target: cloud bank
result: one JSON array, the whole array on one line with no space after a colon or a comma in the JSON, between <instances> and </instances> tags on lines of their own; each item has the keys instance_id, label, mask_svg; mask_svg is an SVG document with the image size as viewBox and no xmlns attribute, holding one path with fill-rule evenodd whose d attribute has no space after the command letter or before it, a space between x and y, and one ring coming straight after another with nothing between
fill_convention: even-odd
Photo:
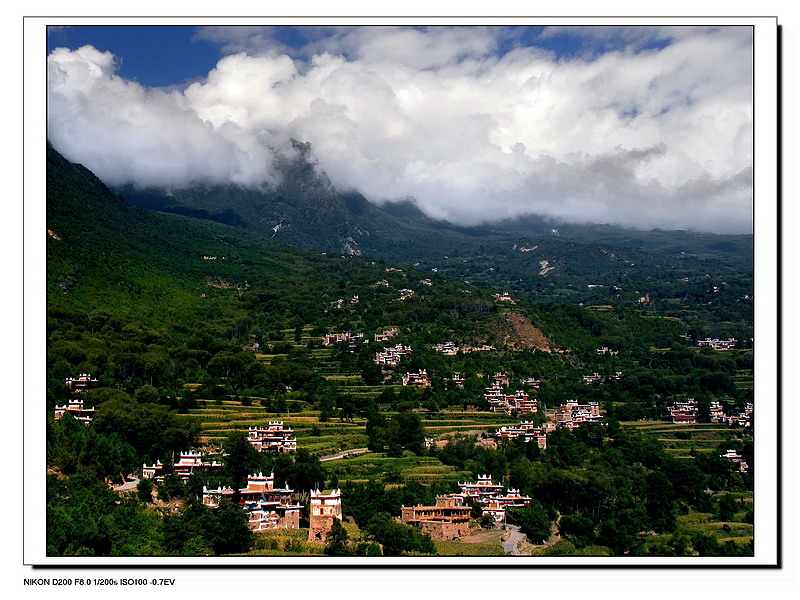
<instances>
[{"instance_id":1,"label":"cloud bank","mask_svg":"<svg viewBox=\"0 0 800 600\"><path fill-rule=\"evenodd\" d=\"M280 40L274 29L234 27L201 29L197 37L219 44L227 53L205 79L181 89L146 88L116 75L117 57L89 46L72 51L60 47L48 56L48 137L68 159L83 163L108 183L179 188L200 182L257 186L275 183L270 166L276 153L293 153L291 139L311 142L314 159L340 190L357 189L374 203L412 196L428 215L464 225L533 213L571 221L743 233L752 231L752 34L749 28L610 29L543 31L542 41L565 35L582 38L585 51L566 55L539 45L507 44L516 31L496 28L308 28L297 30L292 44Z\"/></svg>"}]
</instances>

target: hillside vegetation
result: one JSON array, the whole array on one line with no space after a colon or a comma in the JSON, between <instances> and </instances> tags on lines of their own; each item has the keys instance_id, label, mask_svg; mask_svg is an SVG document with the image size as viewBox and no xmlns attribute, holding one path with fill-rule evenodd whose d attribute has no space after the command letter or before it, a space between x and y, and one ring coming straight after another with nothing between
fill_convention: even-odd
<instances>
[{"instance_id":1,"label":"hillside vegetation","mask_svg":"<svg viewBox=\"0 0 800 600\"><path fill-rule=\"evenodd\" d=\"M608 258L608 247L555 240L541 256L487 236L486 252L444 247L468 234L422 221L409 206L381 211L351 196L329 206L330 215L309 212L296 193L308 173L303 163L286 167L297 176L282 189L287 221L316 228L317 249L283 246L281 235L235 227L261 213L231 215L230 224L144 209L110 190L90 172L47 148L47 361L48 553L52 555L116 555L301 554L339 551L346 554L462 554L471 550L439 543L394 521L403 505L433 504L436 495L457 491L457 483L486 473L536 499L532 507L514 517L531 541L558 529L562 541L547 546L547 552L567 554L691 555L752 554L752 473L739 473L718 455L735 448L752 465L753 446L750 431L708 424L708 407L716 400L732 410L752 401L752 273L734 268L735 261L680 258L634 248ZM252 535L236 505L211 511L200 502L203 486L244 486L248 472L272 472L296 491L297 501L307 507L309 491L321 486L342 488L346 530L331 548L304 544L303 531ZM542 412L524 417L539 421L566 400L600 403L604 424L553 432L546 450L523 443L481 444L499 427L518 424L522 416L491 412L483 391L494 373L507 373L513 385L537 399ZM71 397L64 378L90 372L99 382L83 399L98 409L88 428L70 418L53 419L53 410ZM258 454L246 440L248 427L280 419L297 433L297 453ZM343 211L373 218L388 230L372 229L368 239L385 239L381 252L344 253L338 244L353 233ZM186 485L168 472L178 452L198 448L224 462L219 473L192 476ZM164 483L122 497L108 487L158 459L168 468ZM670 404L689 397L699 400L701 424L676 431L662 421ZM397 343L413 348L396 367L375 365L376 354ZM743 342L736 350L721 352L695 346L705 336L736 337ZM201 210L220 216L225 200L241 192L217 190ZM425 370L432 385L419 389L401 384L403 375ZM450 357L433 346L451 341L462 350ZM370 453L328 461L340 451L370 449ZM474 554L496 554L498 547L472 543ZM326 344L325 334L347 332L352 339ZM328 217L341 224L326 237L319 232ZM375 341L375 333L397 330L389 341ZM464 377L463 389L446 384L456 374ZM581 378L595 372L601 380L588 386ZM540 260L556 268L541 276ZM270 203L268 196L251 196L247 201ZM511 302L494 298L508 290Z\"/></svg>"}]
</instances>

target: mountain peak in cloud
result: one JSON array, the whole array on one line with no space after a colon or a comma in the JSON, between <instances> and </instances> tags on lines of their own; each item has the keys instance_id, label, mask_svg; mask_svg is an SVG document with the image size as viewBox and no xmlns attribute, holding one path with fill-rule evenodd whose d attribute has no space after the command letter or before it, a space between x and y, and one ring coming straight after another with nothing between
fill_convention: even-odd
<instances>
[{"instance_id":1,"label":"mountain peak in cloud","mask_svg":"<svg viewBox=\"0 0 800 600\"><path fill-rule=\"evenodd\" d=\"M541 47L516 43L501 52L508 30L484 27L362 28L299 30L306 38L292 46L263 30L213 29L198 34L237 51L222 58L206 78L180 89L148 88L116 75L116 56L90 47L54 50L49 57L49 138L66 157L84 164L109 183L180 187L196 182L260 186L276 180L271 166L276 156L290 156L298 151L293 139L311 143L304 151L338 189L356 189L375 204L410 197L430 216L464 224L533 213L579 222L596 221L641 227L694 228L712 231L749 232L752 226L752 41L746 28L659 30L637 34L659 42L628 45L645 51L618 50L561 57Z\"/></svg>"}]
</instances>

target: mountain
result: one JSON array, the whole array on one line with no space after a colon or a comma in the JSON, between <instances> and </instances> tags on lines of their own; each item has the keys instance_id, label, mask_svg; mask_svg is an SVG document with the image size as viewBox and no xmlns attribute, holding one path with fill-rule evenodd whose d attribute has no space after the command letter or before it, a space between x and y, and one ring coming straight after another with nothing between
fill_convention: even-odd
<instances>
[{"instance_id":1,"label":"mountain","mask_svg":"<svg viewBox=\"0 0 800 600\"><path fill-rule=\"evenodd\" d=\"M92 331L96 317L106 324L112 320L123 338L126 325L133 329L166 327L177 342L200 331L212 331L221 337L243 343L254 340L267 344L273 335L282 340L281 331L308 324L323 330L348 327L350 320L361 328L377 329L386 324L434 319L442 311L458 311L490 296L490 292L475 287L466 293L462 283L414 268L397 269L384 262L355 255L328 254L295 248L248 230L216 222L149 210L127 202L81 165L71 163L50 146L47 153L47 274L48 314L55 329L67 321ZM402 288L415 290L414 298L398 303ZM331 309L342 301L347 309Z\"/></svg>"},{"instance_id":2,"label":"mountain","mask_svg":"<svg viewBox=\"0 0 800 600\"><path fill-rule=\"evenodd\" d=\"M656 282L676 281L688 277L720 276L752 272L753 238L747 235L721 235L673 231L638 231L603 225L566 224L533 216L465 228L427 217L411 199L380 205L372 204L356 191L338 191L323 172L308 160L308 145L298 145L301 151L296 158L275 163L282 181L272 188L250 189L234 186L199 186L179 190L122 188L117 191L129 202L159 211L187 215L250 230L283 244L320 252L364 256L418 267L425 271L445 274L472 284L478 283L508 291L563 297L565 289L573 294L590 286L621 287L637 290Z\"/></svg>"}]
</instances>

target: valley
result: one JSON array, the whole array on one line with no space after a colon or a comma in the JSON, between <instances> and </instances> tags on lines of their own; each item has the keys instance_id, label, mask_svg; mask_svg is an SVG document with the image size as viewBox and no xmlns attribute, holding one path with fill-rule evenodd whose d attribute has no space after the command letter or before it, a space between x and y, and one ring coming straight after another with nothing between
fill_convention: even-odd
<instances>
[{"instance_id":1,"label":"valley","mask_svg":"<svg viewBox=\"0 0 800 600\"><path fill-rule=\"evenodd\" d=\"M173 190L169 205L156 192L138 196L131 190L111 190L91 173L48 148L46 414L48 483L47 546L50 556L502 556L519 551L528 556L751 556L753 552L753 309L752 236L719 236L658 231L634 233L601 226L572 227L530 220L468 228L432 221L409 206L377 207L352 194L341 194L301 160L284 168L293 176L271 194L220 188L191 196ZM88 426L58 406L94 407ZM136 489L122 496L110 489L130 476L140 478ZM91 384L79 391L64 381L85 375ZM327 498L338 508L331 519L320 511ZM711 347L712 340L735 340L729 350ZM406 514L410 508L427 509L426 518Z\"/></svg>"}]
</instances>

